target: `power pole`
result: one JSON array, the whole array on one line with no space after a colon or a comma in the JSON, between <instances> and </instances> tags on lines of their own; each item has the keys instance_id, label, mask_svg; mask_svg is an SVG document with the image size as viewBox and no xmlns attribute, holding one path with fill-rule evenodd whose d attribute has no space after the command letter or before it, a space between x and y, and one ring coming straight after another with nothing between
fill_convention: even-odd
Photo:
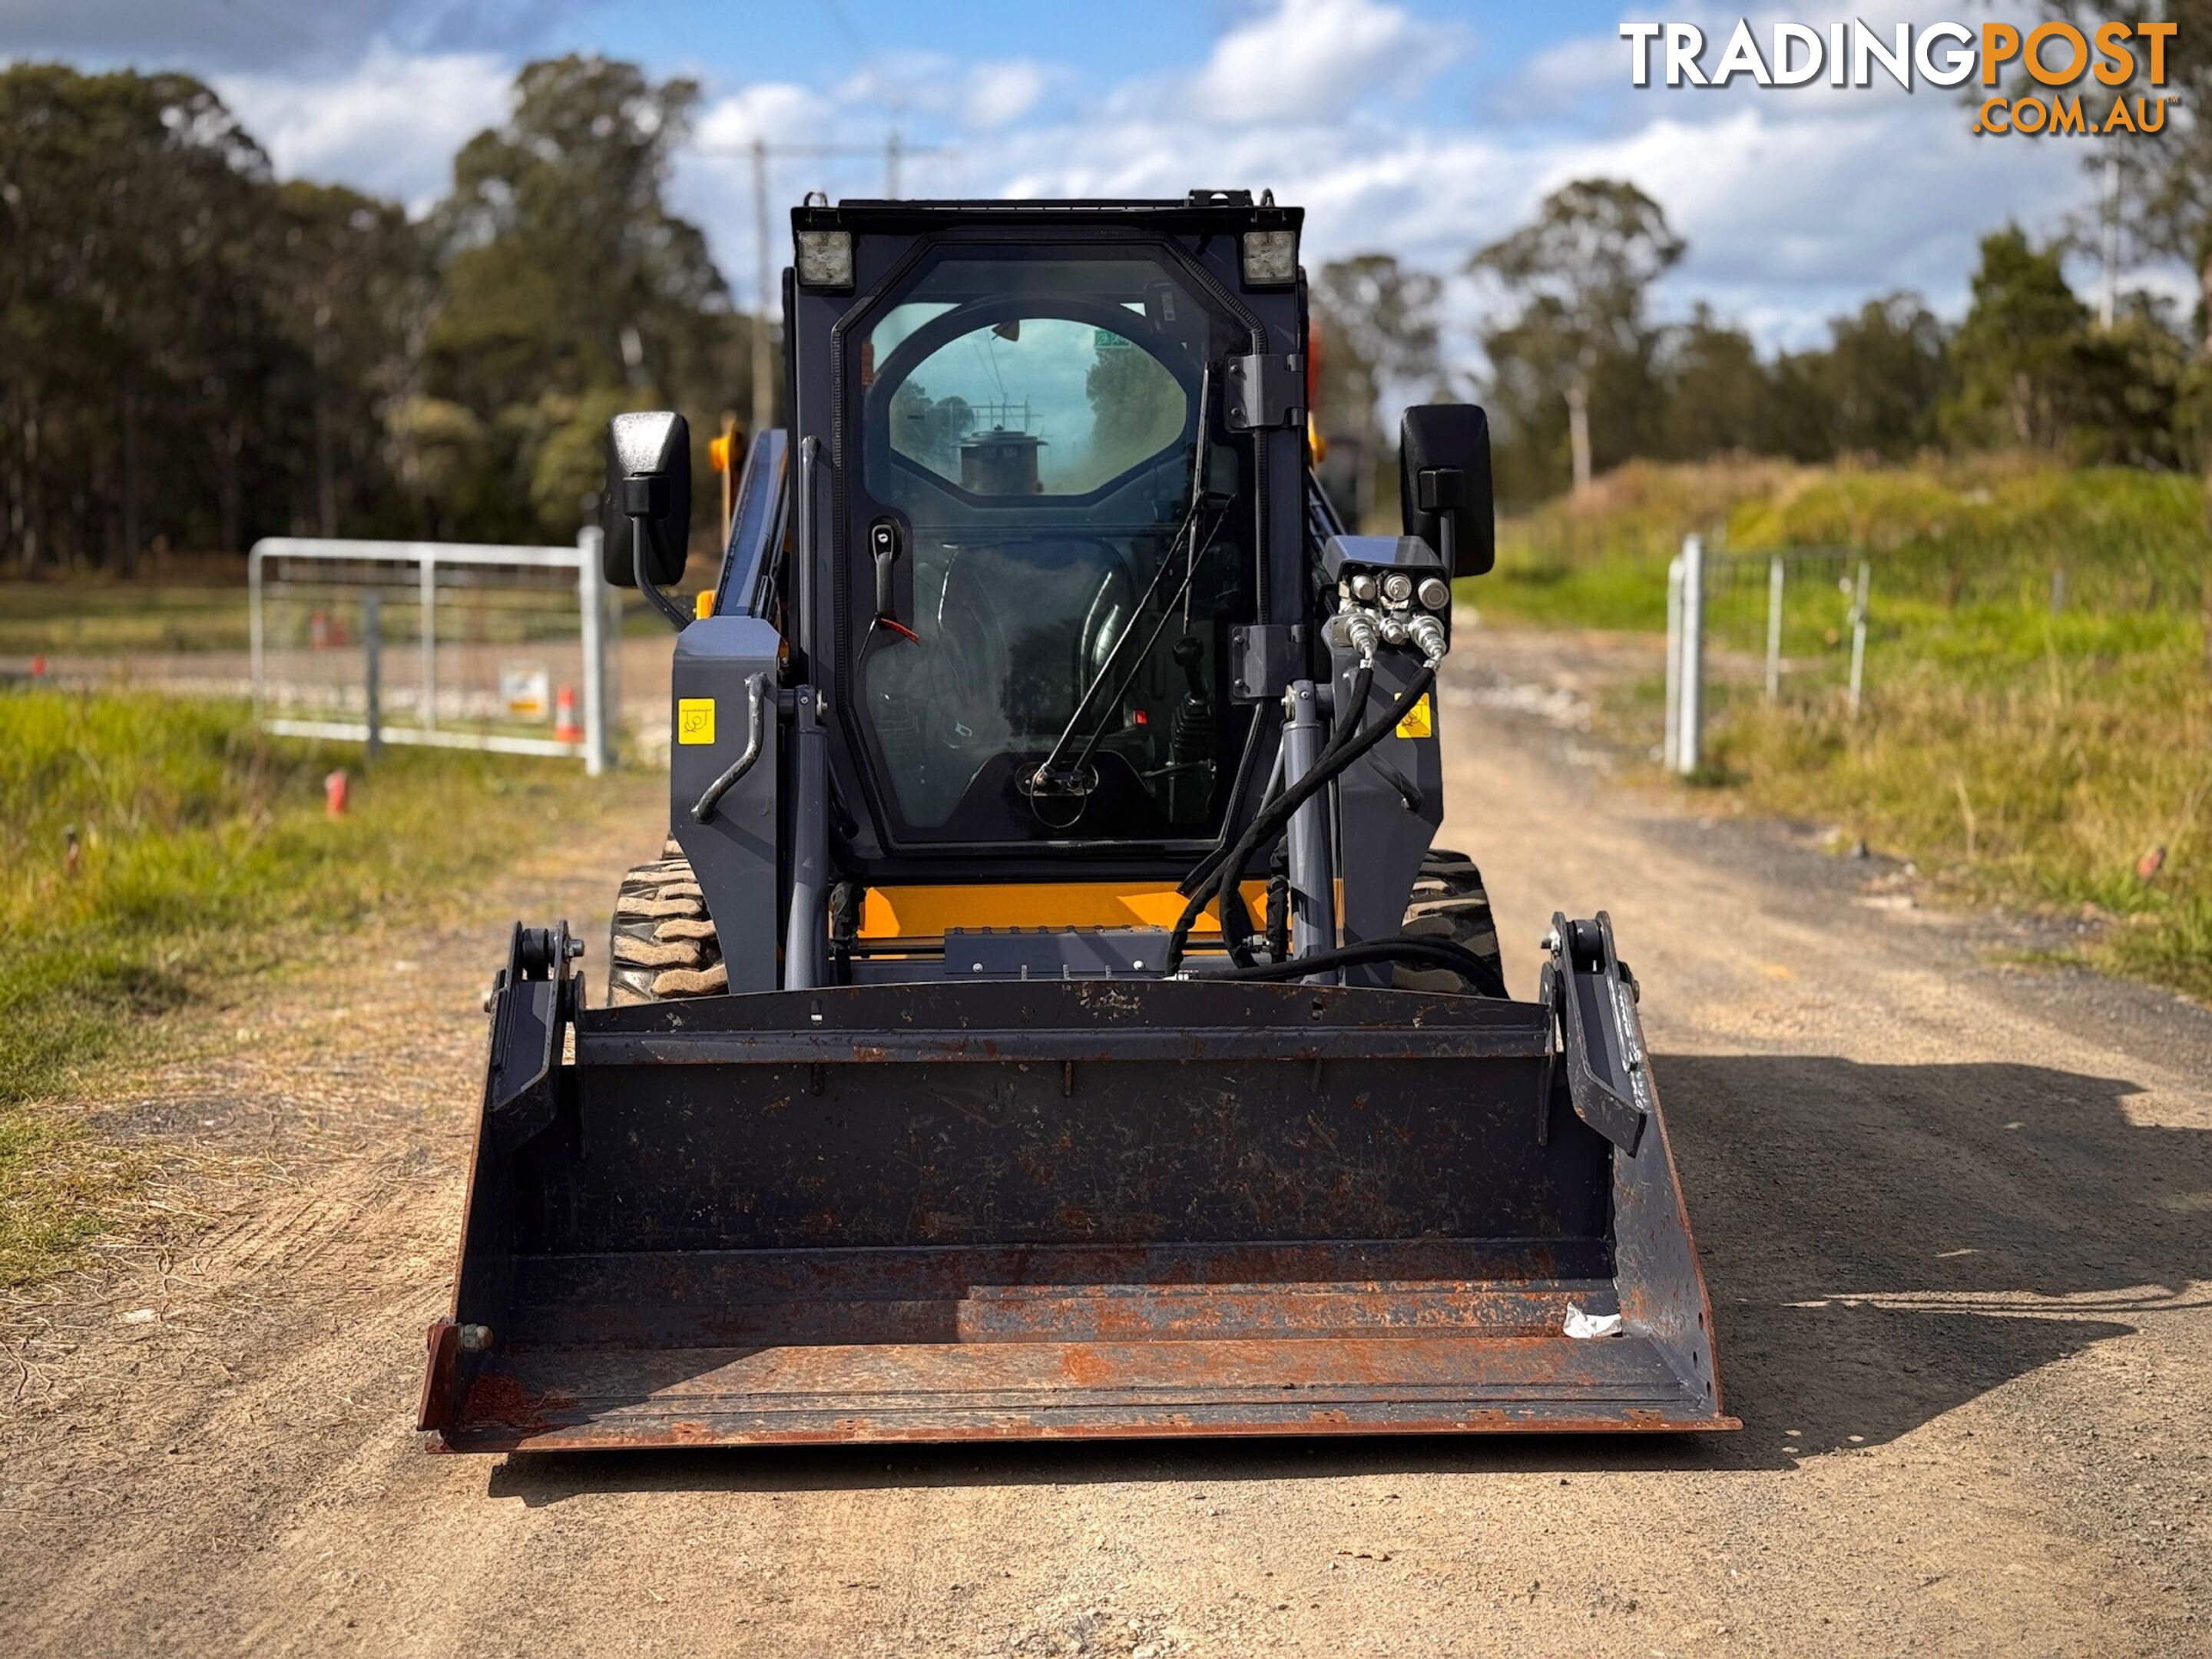
<instances>
[{"instance_id":1,"label":"power pole","mask_svg":"<svg viewBox=\"0 0 2212 1659\"><path fill-rule=\"evenodd\" d=\"M2105 168L2102 253L2103 270L2099 313L2102 325L2109 330L2114 324L2116 312L2118 228L2119 166L2117 154L2106 157Z\"/></svg>"},{"instance_id":2,"label":"power pole","mask_svg":"<svg viewBox=\"0 0 2212 1659\"><path fill-rule=\"evenodd\" d=\"M875 155L878 149L871 145L808 144L775 145L758 136L741 148L701 146L702 154L725 155L742 155L750 160L757 254L757 301L750 327L752 365L751 432L756 434L773 425L775 418L775 371L769 326L770 307L779 303L769 235L769 162L772 157L822 158ZM898 197L901 161L909 155L951 154L945 147L909 147L895 127L884 144L887 196L895 199Z\"/></svg>"},{"instance_id":3,"label":"power pole","mask_svg":"<svg viewBox=\"0 0 2212 1659\"><path fill-rule=\"evenodd\" d=\"M751 433L756 435L774 425L774 373L769 355L768 313L771 300L772 264L769 249L768 211L768 146L765 140L756 137L750 147L757 247L757 299L751 324L752 392Z\"/></svg>"}]
</instances>

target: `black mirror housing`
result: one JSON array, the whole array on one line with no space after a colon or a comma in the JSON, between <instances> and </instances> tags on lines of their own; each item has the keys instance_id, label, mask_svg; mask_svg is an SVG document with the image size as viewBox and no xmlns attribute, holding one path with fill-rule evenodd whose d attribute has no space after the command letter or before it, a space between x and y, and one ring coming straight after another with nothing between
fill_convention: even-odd
<instances>
[{"instance_id":1,"label":"black mirror housing","mask_svg":"<svg viewBox=\"0 0 2212 1659\"><path fill-rule=\"evenodd\" d=\"M1478 405L1429 404L1408 407L1403 413L1401 440L1401 512L1405 534L1422 538L1444 555L1452 577L1486 574L1495 564L1496 538L1489 432L1486 411Z\"/></svg>"},{"instance_id":2,"label":"black mirror housing","mask_svg":"<svg viewBox=\"0 0 2212 1659\"><path fill-rule=\"evenodd\" d=\"M647 530L645 574L655 585L665 586L680 579L686 562L691 502L691 459L688 422L673 410L617 415L610 423L606 448L606 483L602 495L603 571L611 586L635 586L632 514L639 514Z\"/></svg>"}]
</instances>

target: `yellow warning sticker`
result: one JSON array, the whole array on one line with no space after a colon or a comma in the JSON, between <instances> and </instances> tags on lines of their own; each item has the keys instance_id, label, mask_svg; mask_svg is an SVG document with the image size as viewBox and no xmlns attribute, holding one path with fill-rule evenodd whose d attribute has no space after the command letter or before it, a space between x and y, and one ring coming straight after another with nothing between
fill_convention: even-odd
<instances>
[{"instance_id":1,"label":"yellow warning sticker","mask_svg":"<svg viewBox=\"0 0 2212 1659\"><path fill-rule=\"evenodd\" d=\"M678 742L686 745L704 745L714 743L715 705L712 698L688 699L678 700Z\"/></svg>"},{"instance_id":2,"label":"yellow warning sticker","mask_svg":"<svg viewBox=\"0 0 2212 1659\"><path fill-rule=\"evenodd\" d=\"M1407 738L1425 738L1433 735L1433 714L1430 698L1425 693L1401 719L1395 728L1396 736Z\"/></svg>"}]
</instances>

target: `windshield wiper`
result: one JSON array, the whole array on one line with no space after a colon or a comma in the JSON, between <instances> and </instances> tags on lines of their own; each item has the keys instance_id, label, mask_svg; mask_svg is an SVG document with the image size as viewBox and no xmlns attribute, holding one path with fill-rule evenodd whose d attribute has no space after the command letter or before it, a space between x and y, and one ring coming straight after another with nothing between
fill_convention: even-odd
<instances>
[{"instance_id":1,"label":"windshield wiper","mask_svg":"<svg viewBox=\"0 0 2212 1659\"><path fill-rule=\"evenodd\" d=\"M1169 623L1174 620L1178 601L1187 603L1193 588L1199 560L1213 547L1213 538L1226 512L1225 504L1218 508L1206 527L1203 538L1194 532L1183 580L1177 592L1170 597L1160 617L1129 671L1104 706L1116 708L1137 678ZM1078 779L1085 774L1090 758L1107 732L1102 720L1068 770ZM1128 632L1133 633L1142 610L1133 615Z\"/></svg>"},{"instance_id":2,"label":"windshield wiper","mask_svg":"<svg viewBox=\"0 0 2212 1659\"><path fill-rule=\"evenodd\" d=\"M1061 755L1082 724L1096 695L1107 678L1175 560L1175 553L1187 535L1193 538L1180 593L1188 590L1195 573L1199 553L1197 519L1208 499L1205 486L1210 439L1209 425L1214 368L1210 362L1202 372L1198 415L1191 460L1192 477L1190 496L1184 514L1126 625L1083 690L1069 720L1042 763L1024 781L1023 792L1033 799L1039 794L1085 796L1093 786L1084 778L1084 765L1097 740L1096 735L1076 765L1063 774L1058 769ZM1218 520L1218 514L1207 532L1208 544ZM1175 601L1170 599L1166 615L1172 615Z\"/></svg>"}]
</instances>

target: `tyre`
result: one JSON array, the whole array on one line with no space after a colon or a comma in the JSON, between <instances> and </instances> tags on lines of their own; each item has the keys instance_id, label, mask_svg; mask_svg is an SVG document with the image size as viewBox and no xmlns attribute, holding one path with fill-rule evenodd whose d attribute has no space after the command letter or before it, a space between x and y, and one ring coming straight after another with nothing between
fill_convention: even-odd
<instances>
[{"instance_id":1,"label":"tyre","mask_svg":"<svg viewBox=\"0 0 2212 1659\"><path fill-rule=\"evenodd\" d=\"M727 975L713 920L707 915L702 889L676 842L669 841L661 859L631 869L619 888L611 934L608 1004L616 1006L724 994L727 988Z\"/></svg>"},{"instance_id":2,"label":"tyre","mask_svg":"<svg viewBox=\"0 0 2212 1659\"><path fill-rule=\"evenodd\" d=\"M1425 855L1406 912L1401 933L1413 939L1431 939L1461 946L1486 959L1503 978L1500 945L1480 872L1464 854L1434 848ZM1392 982L1396 988L1479 995L1478 988L1454 969L1395 964Z\"/></svg>"}]
</instances>

